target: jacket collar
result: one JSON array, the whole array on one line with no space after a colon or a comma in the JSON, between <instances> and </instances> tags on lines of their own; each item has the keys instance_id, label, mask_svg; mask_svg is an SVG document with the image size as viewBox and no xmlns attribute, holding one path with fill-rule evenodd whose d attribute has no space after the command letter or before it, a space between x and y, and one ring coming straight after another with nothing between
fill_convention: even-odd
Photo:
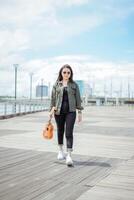
<instances>
[{"instance_id":1,"label":"jacket collar","mask_svg":"<svg viewBox=\"0 0 134 200\"><path fill-rule=\"evenodd\" d=\"M62 81L58 81L57 84L59 86L63 86ZM69 80L68 82L68 86L72 85L72 84Z\"/></svg>"}]
</instances>

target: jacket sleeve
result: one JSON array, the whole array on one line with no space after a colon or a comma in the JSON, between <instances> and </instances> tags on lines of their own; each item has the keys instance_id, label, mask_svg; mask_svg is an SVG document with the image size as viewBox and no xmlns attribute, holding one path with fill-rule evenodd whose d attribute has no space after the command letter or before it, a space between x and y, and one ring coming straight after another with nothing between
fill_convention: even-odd
<instances>
[{"instance_id":1,"label":"jacket sleeve","mask_svg":"<svg viewBox=\"0 0 134 200\"><path fill-rule=\"evenodd\" d=\"M53 106L54 108L56 105L56 89L55 84L52 89L51 95L50 106L50 110L49 108L50 112Z\"/></svg>"},{"instance_id":2,"label":"jacket sleeve","mask_svg":"<svg viewBox=\"0 0 134 200\"><path fill-rule=\"evenodd\" d=\"M80 94L79 86L76 84L76 108L79 110L83 110L84 109L82 105L82 100Z\"/></svg>"}]
</instances>

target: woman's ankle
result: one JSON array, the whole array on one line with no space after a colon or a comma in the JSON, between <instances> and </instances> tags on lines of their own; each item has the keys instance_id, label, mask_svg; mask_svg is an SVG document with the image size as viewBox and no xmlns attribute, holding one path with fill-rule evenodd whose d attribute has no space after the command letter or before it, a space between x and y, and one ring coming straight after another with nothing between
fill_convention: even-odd
<instances>
[{"instance_id":1,"label":"woman's ankle","mask_svg":"<svg viewBox=\"0 0 134 200\"><path fill-rule=\"evenodd\" d=\"M71 156L72 150L73 152L72 148L67 148L67 155Z\"/></svg>"},{"instance_id":2,"label":"woman's ankle","mask_svg":"<svg viewBox=\"0 0 134 200\"><path fill-rule=\"evenodd\" d=\"M59 147L59 151L63 151L63 144L59 144L58 147Z\"/></svg>"}]
</instances>

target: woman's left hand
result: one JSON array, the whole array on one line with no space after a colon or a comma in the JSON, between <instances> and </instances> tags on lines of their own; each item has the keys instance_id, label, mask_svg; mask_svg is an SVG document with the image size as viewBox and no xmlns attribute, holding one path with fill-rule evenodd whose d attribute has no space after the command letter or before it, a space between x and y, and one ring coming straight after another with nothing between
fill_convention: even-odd
<instances>
[{"instance_id":1,"label":"woman's left hand","mask_svg":"<svg viewBox=\"0 0 134 200\"><path fill-rule=\"evenodd\" d=\"M81 122L82 120L82 114L80 113L78 113L78 122Z\"/></svg>"}]
</instances>

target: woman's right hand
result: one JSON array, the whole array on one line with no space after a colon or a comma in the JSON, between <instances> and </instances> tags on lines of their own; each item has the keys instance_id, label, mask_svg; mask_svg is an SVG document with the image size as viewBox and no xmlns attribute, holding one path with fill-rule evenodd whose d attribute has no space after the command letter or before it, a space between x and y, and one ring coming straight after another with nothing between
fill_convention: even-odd
<instances>
[{"instance_id":1,"label":"woman's right hand","mask_svg":"<svg viewBox=\"0 0 134 200\"><path fill-rule=\"evenodd\" d=\"M53 116L53 112L51 110L49 113L49 117L52 118Z\"/></svg>"},{"instance_id":2,"label":"woman's right hand","mask_svg":"<svg viewBox=\"0 0 134 200\"><path fill-rule=\"evenodd\" d=\"M82 113L78 114L78 121L79 123L82 122Z\"/></svg>"},{"instance_id":3,"label":"woman's right hand","mask_svg":"<svg viewBox=\"0 0 134 200\"><path fill-rule=\"evenodd\" d=\"M52 118L54 114L55 110L55 107L53 107L49 113L50 118Z\"/></svg>"}]
</instances>

